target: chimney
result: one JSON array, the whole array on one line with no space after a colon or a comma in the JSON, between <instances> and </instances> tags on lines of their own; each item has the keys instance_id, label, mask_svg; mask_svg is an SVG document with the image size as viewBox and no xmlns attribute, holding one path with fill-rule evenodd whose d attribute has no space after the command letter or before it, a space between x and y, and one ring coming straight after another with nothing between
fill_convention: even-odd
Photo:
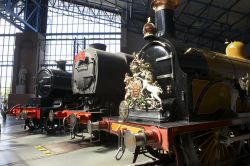
<instances>
[{"instance_id":1,"label":"chimney","mask_svg":"<svg viewBox=\"0 0 250 166\"><path fill-rule=\"evenodd\" d=\"M57 62L56 60L57 66L57 68L61 70L66 71L66 61L64 60L58 60Z\"/></svg>"},{"instance_id":2,"label":"chimney","mask_svg":"<svg viewBox=\"0 0 250 166\"><path fill-rule=\"evenodd\" d=\"M101 50L106 51L106 47L108 47L104 44L98 43L92 43L94 44L90 44L89 47Z\"/></svg>"},{"instance_id":3,"label":"chimney","mask_svg":"<svg viewBox=\"0 0 250 166\"><path fill-rule=\"evenodd\" d=\"M174 12L175 8L179 5L179 0L152 0L151 5L155 12L155 22L157 31L156 36L159 37L175 37L175 33L174 16Z\"/></svg>"}]
</instances>

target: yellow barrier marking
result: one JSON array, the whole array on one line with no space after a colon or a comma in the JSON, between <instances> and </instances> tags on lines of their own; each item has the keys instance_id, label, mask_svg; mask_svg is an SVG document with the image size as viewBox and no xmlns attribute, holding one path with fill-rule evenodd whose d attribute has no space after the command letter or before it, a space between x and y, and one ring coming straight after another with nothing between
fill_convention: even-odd
<instances>
[{"instance_id":1,"label":"yellow barrier marking","mask_svg":"<svg viewBox=\"0 0 250 166\"><path fill-rule=\"evenodd\" d=\"M131 126L117 123L116 124L115 122L111 124L111 128L113 131L117 131L121 129L125 129L130 131L134 134L138 133L139 132L145 130L143 128Z\"/></svg>"},{"instance_id":2,"label":"yellow barrier marking","mask_svg":"<svg viewBox=\"0 0 250 166\"><path fill-rule=\"evenodd\" d=\"M39 145L34 147L36 148L36 149L42 152L43 152L44 156L52 156L56 154L52 152L51 152L45 148Z\"/></svg>"}]
</instances>

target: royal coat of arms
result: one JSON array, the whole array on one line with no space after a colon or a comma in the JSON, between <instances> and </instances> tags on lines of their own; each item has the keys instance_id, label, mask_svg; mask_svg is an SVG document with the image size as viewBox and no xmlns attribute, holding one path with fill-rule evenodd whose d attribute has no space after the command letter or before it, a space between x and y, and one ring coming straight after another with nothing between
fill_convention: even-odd
<instances>
[{"instance_id":1,"label":"royal coat of arms","mask_svg":"<svg viewBox=\"0 0 250 166\"><path fill-rule=\"evenodd\" d=\"M136 54L134 59L131 63L130 66L131 74L126 73L124 81L126 85L125 90L126 92L125 97L125 101L127 101L129 108L138 110L145 110L149 109L154 110L158 110L162 108L162 102L160 97L159 97L162 92L163 92L161 88L157 82L153 80L153 76L151 67L149 63L146 63L142 60L138 58L138 54Z\"/></svg>"}]
</instances>

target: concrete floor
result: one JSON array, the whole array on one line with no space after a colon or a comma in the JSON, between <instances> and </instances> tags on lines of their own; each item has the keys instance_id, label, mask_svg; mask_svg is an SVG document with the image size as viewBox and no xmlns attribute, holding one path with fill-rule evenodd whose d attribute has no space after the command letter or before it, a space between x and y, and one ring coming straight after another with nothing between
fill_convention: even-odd
<instances>
[{"instance_id":1,"label":"concrete floor","mask_svg":"<svg viewBox=\"0 0 250 166\"><path fill-rule=\"evenodd\" d=\"M55 135L49 135L38 133L34 134L23 130L23 121L19 120L19 121L11 117L8 117L7 122L4 127L2 123L2 130L0 136L0 166L4 165L13 166L44 166L42 165L51 166L68 166L72 165L77 166L97 166L101 165L110 166L118 166L131 165L133 157L133 154L127 151L125 153L123 157L120 161L116 161L114 157L116 153L117 149L117 142L98 143L92 144L87 141L83 141L78 138L71 140L68 134L63 133L59 133ZM142 163L147 162L151 162L152 160L141 155L139 156L137 161ZM2 122L2 118L0 115L0 122Z\"/></svg>"},{"instance_id":2,"label":"concrete floor","mask_svg":"<svg viewBox=\"0 0 250 166\"><path fill-rule=\"evenodd\" d=\"M54 135L47 135L44 133L42 134L37 131L33 133L28 132L23 130L23 126L24 122L21 120L17 120L11 117L8 117L7 122L5 126L2 125L2 130L0 134L0 166L72 166L133 166L136 164L132 164L133 154L127 150L120 161L115 160L115 155L117 151L117 141L112 141L104 143L91 143L87 140L83 142L80 138L70 139L69 133L58 133ZM150 159L142 155L141 154L138 158L136 166L148 166L165 165L167 163L156 164ZM248 155L237 160L234 165L250 166L250 158ZM172 166L176 164L175 163L167 164ZM2 118L0 115L0 122L2 123Z\"/></svg>"}]
</instances>

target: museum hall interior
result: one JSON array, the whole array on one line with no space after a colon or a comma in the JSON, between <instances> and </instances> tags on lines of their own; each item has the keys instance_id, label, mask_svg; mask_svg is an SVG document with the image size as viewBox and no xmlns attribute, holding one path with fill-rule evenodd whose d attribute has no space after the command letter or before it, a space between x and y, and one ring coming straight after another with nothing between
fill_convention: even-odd
<instances>
[{"instance_id":1,"label":"museum hall interior","mask_svg":"<svg viewBox=\"0 0 250 166\"><path fill-rule=\"evenodd\" d=\"M0 166L166 166L250 166L250 0L83 0L0 0Z\"/></svg>"}]
</instances>

